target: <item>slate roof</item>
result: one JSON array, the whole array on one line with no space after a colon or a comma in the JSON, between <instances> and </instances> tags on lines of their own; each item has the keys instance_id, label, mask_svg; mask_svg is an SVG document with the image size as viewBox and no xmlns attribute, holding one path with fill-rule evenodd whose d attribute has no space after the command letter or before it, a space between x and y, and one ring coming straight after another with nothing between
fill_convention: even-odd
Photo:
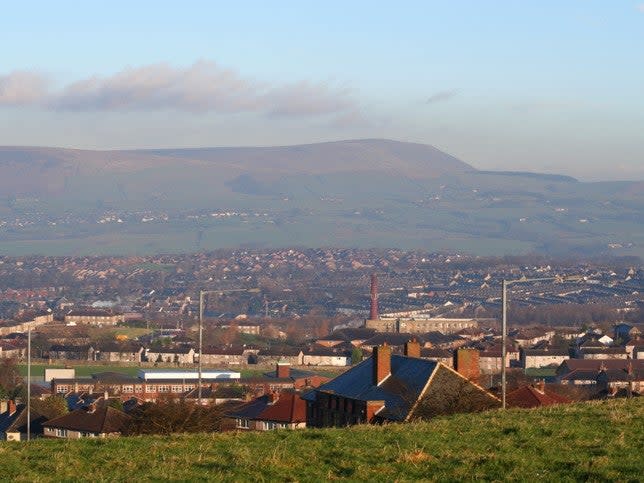
<instances>
[{"instance_id":1,"label":"slate roof","mask_svg":"<svg viewBox=\"0 0 644 483\"><path fill-rule=\"evenodd\" d=\"M302 351L301 348L297 348L285 346L280 346L278 347L273 347L262 349L258 352L258 355L263 356L299 356Z\"/></svg>"},{"instance_id":2,"label":"slate roof","mask_svg":"<svg viewBox=\"0 0 644 483\"><path fill-rule=\"evenodd\" d=\"M563 374L575 370L589 370L598 372L602 366L606 369L627 369L629 362L632 364L633 369L644 369L644 359L636 359L632 360L622 359L568 359L561 364L557 370L557 374Z\"/></svg>"},{"instance_id":3,"label":"slate roof","mask_svg":"<svg viewBox=\"0 0 644 483\"><path fill-rule=\"evenodd\" d=\"M372 384L373 362L373 356L367 359L317 389L302 396L303 399L314 401L316 397L316 392L325 392L352 399L366 401L381 400L385 401L385 408L378 415L387 419L401 421L405 419L414 402L418 399L428 380L438 365L438 362L396 355L391 355L391 374L378 386Z\"/></svg>"},{"instance_id":4,"label":"slate roof","mask_svg":"<svg viewBox=\"0 0 644 483\"><path fill-rule=\"evenodd\" d=\"M581 353L586 354L626 354L626 350L625 347L606 347L602 348L586 348L582 349Z\"/></svg>"},{"instance_id":5,"label":"slate roof","mask_svg":"<svg viewBox=\"0 0 644 483\"><path fill-rule=\"evenodd\" d=\"M43 424L45 428L49 427L54 428L96 433L119 433L124 430L131 417L123 412L108 406L102 406L93 411L90 409L78 409L60 417L50 420Z\"/></svg>"},{"instance_id":6,"label":"slate roof","mask_svg":"<svg viewBox=\"0 0 644 483\"><path fill-rule=\"evenodd\" d=\"M562 381L573 381L577 380L582 381L596 381L598 374L598 370L590 370L576 369L569 372L562 377L561 378Z\"/></svg>"},{"instance_id":7,"label":"slate roof","mask_svg":"<svg viewBox=\"0 0 644 483\"><path fill-rule=\"evenodd\" d=\"M21 404L16 407L16 411L10 415L6 413L0 416L0 433L5 433L9 432L16 433L27 433L27 413L25 404ZM32 435L42 435L43 433L42 425L48 418L40 414L36 410L32 409L30 413L30 418L31 422L30 427L30 431Z\"/></svg>"},{"instance_id":8,"label":"slate roof","mask_svg":"<svg viewBox=\"0 0 644 483\"><path fill-rule=\"evenodd\" d=\"M559 349L555 348L548 348L546 349L523 349L523 353L527 356L569 356L569 350L564 348Z\"/></svg>"},{"instance_id":9,"label":"slate roof","mask_svg":"<svg viewBox=\"0 0 644 483\"><path fill-rule=\"evenodd\" d=\"M426 348L421 348L421 353L420 351L421 358L450 358L454 355L449 351L444 349Z\"/></svg>"},{"instance_id":10,"label":"slate roof","mask_svg":"<svg viewBox=\"0 0 644 483\"><path fill-rule=\"evenodd\" d=\"M328 336L318 339L321 340L327 340L332 341L336 340L347 341L356 340L360 339L365 340L371 337L375 334L375 329L367 328L343 328L345 329L340 329L334 332Z\"/></svg>"},{"instance_id":11,"label":"slate roof","mask_svg":"<svg viewBox=\"0 0 644 483\"><path fill-rule=\"evenodd\" d=\"M440 332L436 331L425 333L419 337L425 342L429 342L433 345L450 344L456 341L462 341L464 338L456 334L444 334Z\"/></svg>"},{"instance_id":12,"label":"slate roof","mask_svg":"<svg viewBox=\"0 0 644 483\"><path fill-rule=\"evenodd\" d=\"M390 346L402 346L406 343L415 338L419 343L423 344L424 340L422 336L418 334L404 333L388 333L385 332L379 333L364 341L363 346L370 347L383 345L385 343Z\"/></svg>"},{"instance_id":13,"label":"slate roof","mask_svg":"<svg viewBox=\"0 0 644 483\"><path fill-rule=\"evenodd\" d=\"M117 372L112 372L108 371L104 372L92 374L92 379L98 381L102 383L111 383L116 384L123 383L140 384L144 382L143 380L135 377L129 376L125 374Z\"/></svg>"},{"instance_id":14,"label":"slate roof","mask_svg":"<svg viewBox=\"0 0 644 483\"><path fill-rule=\"evenodd\" d=\"M315 345L306 348L303 352L304 355L313 356L331 356L335 357L344 356L350 356L351 352L344 350L340 350L336 347L331 348L319 345Z\"/></svg>"},{"instance_id":15,"label":"slate roof","mask_svg":"<svg viewBox=\"0 0 644 483\"><path fill-rule=\"evenodd\" d=\"M634 381L640 381L644 380L644 371L641 368L633 369L633 370L630 376L626 370L618 369L610 369L599 373L598 376L603 376L607 382L627 382L632 379Z\"/></svg>"}]
</instances>

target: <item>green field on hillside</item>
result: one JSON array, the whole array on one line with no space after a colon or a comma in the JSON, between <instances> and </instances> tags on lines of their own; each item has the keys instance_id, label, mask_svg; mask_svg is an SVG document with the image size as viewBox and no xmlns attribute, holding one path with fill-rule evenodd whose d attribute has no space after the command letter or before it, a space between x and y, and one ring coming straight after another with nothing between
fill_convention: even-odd
<instances>
[{"instance_id":1,"label":"green field on hillside","mask_svg":"<svg viewBox=\"0 0 644 483\"><path fill-rule=\"evenodd\" d=\"M75 368L76 373L76 377L90 377L92 374L104 372L113 372L131 376L136 376L140 367L134 363L127 365L106 365L84 364L79 361L74 361L79 363L66 366ZM275 369L274 366L253 367L237 368L233 367L225 368L215 368L205 365L204 370L219 369L240 372L242 377L259 377L265 373ZM334 377L347 368L332 368L327 367L321 368L312 368L306 367L307 371L314 372L327 377ZM64 368L65 365L56 364L52 365L36 364L32 364L31 371L32 378L44 377L44 372L45 368ZM169 366L165 367L145 367L142 369L151 370L196 370L196 368L178 368L174 366ZM27 366L24 364L19 364L18 369L21 376L27 376Z\"/></svg>"},{"instance_id":2,"label":"green field on hillside","mask_svg":"<svg viewBox=\"0 0 644 483\"><path fill-rule=\"evenodd\" d=\"M363 426L349 429L281 431L267 433L183 435L168 437L141 437L107 440L53 441L41 440L28 443L0 443L3 479L19 481L102 480L130 481L135 480L322 481L330 479L345 479L365 481L426 480L452 481L467 480L557 481L640 481L644 470L644 399L632 399L606 402L595 402L533 410L496 411L475 415L461 415L436 419L430 422L403 425Z\"/></svg>"}]
</instances>

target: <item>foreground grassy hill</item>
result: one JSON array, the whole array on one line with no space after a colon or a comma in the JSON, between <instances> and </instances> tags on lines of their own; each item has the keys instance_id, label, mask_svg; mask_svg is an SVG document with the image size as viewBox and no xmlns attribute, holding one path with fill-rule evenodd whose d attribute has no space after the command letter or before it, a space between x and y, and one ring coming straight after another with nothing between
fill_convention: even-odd
<instances>
[{"instance_id":1,"label":"foreground grassy hill","mask_svg":"<svg viewBox=\"0 0 644 483\"><path fill-rule=\"evenodd\" d=\"M427 479L434 480L497 479L561 481L597 480L640 481L644 472L644 399L594 402L546 409L498 411L475 415L459 415L416 424L327 430L281 431L271 433L199 435L180 435L173 437L145 437L64 442L41 440L26 444L0 443L0 479L25 481L94 480L287 480L316 481L341 478L384 481Z\"/></svg>"}]
</instances>

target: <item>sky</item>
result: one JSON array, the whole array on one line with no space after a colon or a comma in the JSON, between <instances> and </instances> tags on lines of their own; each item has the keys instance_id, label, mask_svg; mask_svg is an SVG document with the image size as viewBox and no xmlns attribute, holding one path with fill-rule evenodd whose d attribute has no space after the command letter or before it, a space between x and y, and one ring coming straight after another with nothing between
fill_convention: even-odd
<instances>
[{"instance_id":1,"label":"sky","mask_svg":"<svg viewBox=\"0 0 644 483\"><path fill-rule=\"evenodd\" d=\"M585 180L644 179L644 0L563 0L323 1L145 1L0 1L0 145L50 146L95 149L170 147L286 145L355 138L384 138L431 144L481 169L520 170L567 174Z\"/></svg>"}]
</instances>

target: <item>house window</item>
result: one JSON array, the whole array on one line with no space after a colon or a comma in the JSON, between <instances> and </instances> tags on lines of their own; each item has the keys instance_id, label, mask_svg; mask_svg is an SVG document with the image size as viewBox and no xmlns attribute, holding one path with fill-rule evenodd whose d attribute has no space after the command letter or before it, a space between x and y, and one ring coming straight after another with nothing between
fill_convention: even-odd
<instances>
[{"instance_id":1,"label":"house window","mask_svg":"<svg viewBox=\"0 0 644 483\"><path fill-rule=\"evenodd\" d=\"M158 388L158 392L161 393L166 393L170 392L170 386L168 385L159 385Z\"/></svg>"},{"instance_id":2,"label":"house window","mask_svg":"<svg viewBox=\"0 0 644 483\"><path fill-rule=\"evenodd\" d=\"M247 419L238 418L236 421L236 427L239 428L248 429L249 427L249 420Z\"/></svg>"},{"instance_id":3,"label":"house window","mask_svg":"<svg viewBox=\"0 0 644 483\"><path fill-rule=\"evenodd\" d=\"M122 392L125 393L133 393L134 391L134 387L131 385L126 385L122 386Z\"/></svg>"},{"instance_id":4,"label":"house window","mask_svg":"<svg viewBox=\"0 0 644 483\"><path fill-rule=\"evenodd\" d=\"M182 393L183 391L183 386L181 385L173 385L172 388L171 387L173 393Z\"/></svg>"},{"instance_id":5,"label":"house window","mask_svg":"<svg viewBox=\"0 0 644 483\"><path fill-rule=\"evenodd\" d=\"M55 436L57 437L66 438L68 434L67 430L66 429L62 429L56 428L55 431Z\"/></svg>"},{"instance_id":6,"label":"house window","mask_svg":"<svg viewBox=\"0 0 644 483\"><path fill-rule=\"evenodd\" d=\"M146 385L146 392L155 393L157 389L156 385Z\"/></svg>"},{"instance_id":7,"label":"house window","mask_svg":"<svg viewBox=\"0 0 644 483\"><path fill-rule=\"evenodd\" d=\"M134 391L137 393L141 393L143 390L143 386L141 385L135 385L134 387Z\"/></svg>"},{"instance_id":8,"label":"house window","mask_svg":"<svg viewBox=\"0 0 644 483\"><path fill-rule=\"evenodd\" d=\"M265 429L272 430L279 429L283 429L287 428L287 424L282 423L270 422L265 422L264 425Z\"/></svg>"},{"instance_id":9,"label":"house window","mask_svg":"<svg viewBox=\"0 0 644 483\"><path fill-rule=\"evenodd\" d=\"M56 390L57 393L62 394L69 392L69 386L63 385L57 385Z\"/></svg>"},{"instance_id":10,"label":"house window","mask_svg":"<svg viewBox=\"0 0 644 483\"><path fill-rule=\"evenodd\" d=\"M97 434L92 432L80 432L80 436L83 437L89 438L93 438L97 437Z\"/></svg>"}]
</instances>

